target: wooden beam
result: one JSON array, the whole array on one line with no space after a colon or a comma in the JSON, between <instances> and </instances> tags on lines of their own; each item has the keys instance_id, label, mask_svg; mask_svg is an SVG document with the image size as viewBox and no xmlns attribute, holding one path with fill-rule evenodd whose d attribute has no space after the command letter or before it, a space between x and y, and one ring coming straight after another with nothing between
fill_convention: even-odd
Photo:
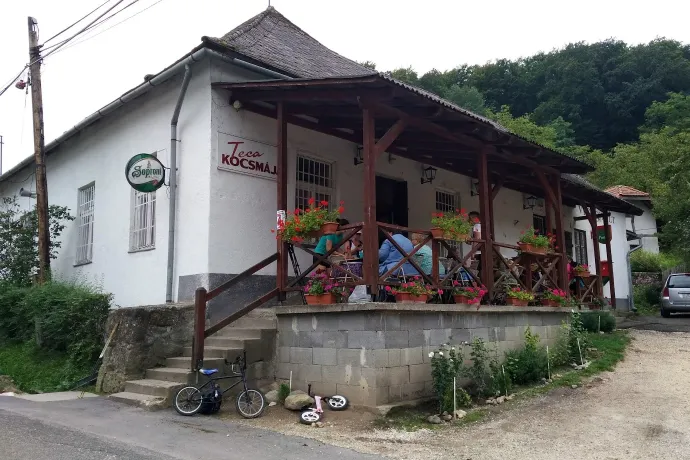
<instances>
[{"instance_id":1,"label":"wooden beam","mask_svg":"<svg viewBox=\"0 0 690 460\"><path fill-rule=\"evenodd\" d=\"M287 212L288 162L287 135L287 122L284 103L280 102L277 105L277 142L276 146L277 156L277 210L285 215ZM277 252L278 256L277 265L277 288L279 292L279 300L285 300L285 295L284 290L287 284L288 270L288 252L287 243L280 238L277 238Z\"/></svg>"},{"instance_id":2,"label":"wooden beam","mask_svg":"<svg viewBox=\"0 0 690 460\"><path fill-rule=\"evenodd\" d=\"M379 140L375 145L374 154L378 157L388 149L395 140L403 131L407 125L407 120L400 119L394 123Z\"/></svg>"},{"instance_id":3,"label":"wooden beam","mask_svg":"<svg viewBox=\"0 0 690 460\"><path fill-rule=\"evenodd\" d=\"M486 240L481 255L482 261L481 274L483 283L487 289L490 300L492 298L493 290L493 239L491 232L493 216L491 210L491 199L487 158L488 153L486 148L481 151L478 159L479 181L479 197L482 239Z\"/></svg>"},{"instance_id":4,"label":"wooden beam","mask_svg":"<svg viewBox=\"0 0 690 460\"><path fill-rule=\"evenodd\" d=\"M567 258L565 236L565 231L563 223L562 201L561 182L560 173L552 179L555 182L554 187L555 191L554 216L556 227L556 233L557 243L559 247L558 252L562 255L558 262L558 279L560 282L560 288L567 292L569 283L567 273Z\"/></svg>"},{"instance_id":5,"label":"wooden beam","mask_svg":"<svg viewBox=\"0 0 690 460\"><path fill-rule=\"evenodd\" d=\"M544 190L544 191L553 204L558 201L553 191L552 186L549 182L548 178L546 176L542 171L536 170L535 173ZM560 173L558 173L558 181L560 185Z\"/></svg>"},{"instance_id":6,"label":"wooden beam","mask_svg":"<svg viewBox=\"0 0 690 460\"><path fill-rule=\"evenodd\" d=\"M264 101L266 102L289 101L299 102L321 100L319 101L349 101L356 104L359 97L364 97L370 100L374 100L378 101L391 99L393 96L393 92L392 88L363 88L355 89L313 89L297 91L275 89L266 90L232 89L232 95L233 99L243 101Z\"/></svg>"},{"instance_id":7,"label":"wooden beam","mask_svg":"<svg viewBox=\"0 0 690 460\"><path fill-rule=\"evenodd\" d=\"M589 213L590 217L591 235L593 243L595 262L597 290L597 296L603 296L603 284L601 274L601 265L600 244L598 240L597 231L597 223L595 218L592 218L592 216L596 216L596 209L595 205L590 205Z\"/></svg>"},{"instance_id":8,"label":"wooden beam","mask_svg":"<svg viewBox=\"0 0 690 460\"><path fill-rule=\"evenodd\" d=\"M609 281L609 285L611 300L611 305L613 309L616 309L616 298L615 283L613 265L612 249L611 244L611 240L609 237L610 231L609 214L606 210L603 214L603 219L606 238L606 249L607 259L609 266L610 272ZM599 267L599 271L602 269Z\"/></svg>"},{"instance_id":9,"label":"wooden beam","mask_svg":"<svg viewBox=\"0 0 690 460\"><path fill-rule=\"evenodd\" d=\"M364 278L371 290L371 295L376 297L378 286L378 228L376 220L376 160L374 132L375 128L375 120L372 111L365 108L362 112L364 134L362 138L364 166L364 217L363 238L365 258L363 264Z\"/></svg>"},{"instance_id":10,"label":"wooden beam","mask_svg":"<svg viewBox=\"0 0 690 460\"><path fill-rule=\"evenodd\" d=\"M492 200L494 200L501 189L503 184L503 182L502 178L499 178L497 182L494 184L492 189L491 196Z\"/></svg>"}]
</instances>

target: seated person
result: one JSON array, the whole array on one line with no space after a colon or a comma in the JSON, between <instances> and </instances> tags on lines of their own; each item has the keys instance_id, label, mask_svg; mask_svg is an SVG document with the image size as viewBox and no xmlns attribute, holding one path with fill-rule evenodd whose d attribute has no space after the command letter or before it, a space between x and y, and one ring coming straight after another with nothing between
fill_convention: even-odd
<instances>
[{"instance_id":1,"label":"seated person","mask_svg":"<svg viewBox=\"0 0 690 460\"><path fill-rule=\"evenodd\" d=\"M347 259L361 259L362 257L363 246L362 237L362 231L360 230L344 245L345 251L345 255Z\"/></svg>"},{"instance_id":2,"label":"seated person","mask_svg":"<svg viewBox=\"0 0 690 460\"><path fill-rule=\"evenodd\" d=\"M415 260L425 274L431 275L433 265L432 250L428 245L424 245L414 254ZM424 240L424 235L419 233L412 233L410 236L411 241L415 247L422 243ZM445 275L445 267L439 262L439 275Z\"/></svg>"},{"instance_id":3,"label":"seated person","mask_svg":"<svg viewBox=\"0 0 690 460\"><path fill-rule=\"evenodd\" d=\"M324 235L320 238L318 243L314 250L315 253L319 255L326 255L332 248L340 243L342 239L342 232L337 232L336 234ZM329 267L330 265L327 260L321 261L320 265L315 269L318 271L322 271ZM338 223L341 227L350 223L345 219L339 219ZM330 257L342 255L337 250ZM313 262L316 262L318 256L314 255L313 258Z\"/></svg>"},{"instance_id":4,"label":"seated person","mask_svg":"<svg viewBox=\"0 0 690 460\"><path fill-rule=\"evenodd\" d=\"M379 274L382 275L386 273L396 265L403 259L402 255L390 241L386 239L379 250ZM413 244L408 238L401 234L395 234L392 238L400 247L404 251L409 254L413 249ZM409 262L405 262L401 267L392 274L398 276L402 275L409 276L417 276L419 274Z\"/></svg>"}]
</instances>

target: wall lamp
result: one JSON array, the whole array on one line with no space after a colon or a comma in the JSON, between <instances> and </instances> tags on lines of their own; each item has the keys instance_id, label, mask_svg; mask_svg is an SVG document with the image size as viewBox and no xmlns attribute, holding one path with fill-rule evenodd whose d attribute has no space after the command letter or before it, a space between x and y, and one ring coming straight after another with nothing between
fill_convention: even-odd
<instances>
[{"instance_id":1,"label":"wall lamp","mask_svg":"<svg viewBox=\"0 0 690 460\"><path fill-rule=\"evenodd\" d=\"M423 184L428 183L432 183L436 176L437 169L431 166L422 169L422 176L420 180L422 185Z\"/></svg>"},{"instance_id":2,"label":"wall lamp","mask_svg":"<svg viewBox=\"0 0 690 460\"><path fill-rule=\"evenodd\" d=\"M535 196L531 195L526 198L524 203L523 204L523 210L529 209L533 209L535 208L537 203L537 199Z\"/></svg>"},{"instance_id":3,"label":"wall lamp","mask_svg":"<svg viewBox=\"0 0 690 460\"><path fill-rule=\"evenodd\" d=\"M19 194L22 197L36 198L36 196L37 196L35 192L32 192L23 188L21 188Z\"/></svg>"}]
</instances>

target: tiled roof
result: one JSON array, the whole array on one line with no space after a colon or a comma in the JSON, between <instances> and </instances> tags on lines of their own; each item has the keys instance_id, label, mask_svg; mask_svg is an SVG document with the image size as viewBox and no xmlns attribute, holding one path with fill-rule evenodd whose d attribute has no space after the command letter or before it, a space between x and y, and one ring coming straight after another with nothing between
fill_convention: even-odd
<instances>
[{"instance_id":1,"label":"tiled roof","mask_svg":"<svg viewBox=\"0 0 690 460\"><path fill-rule=\"evenodd\" d=\"M611 194L620 198L627 197L635 197L646 198L650 196L649 193L644 192L629 186L621 185L617 185L606 189L605 191Z\"/></svg>"},{"instance_id":2,"label":"tiled roof","mask_svg":"<svg viewBox=\"0 0 690 460\"><path fill-rule=\"evenodd\" d=\"M376 72L329 49L294 24L270 5L266 10L245 22L220 38L207 38L208 40L229 48L238 53L274 67L295 76L305 78L320 78L338 76L356 76L372 74Z\"/></svg>"},{"instance_id":3,"label":"tiled roof","mask_svg":"<svg viewBox=\"0 0 690 460\"><path fill-rule=\"evenodd\" d=\"M581 190L586 191L591 194L596 198L594 201L612 211L636 215L641 215L643 211L639 208L615 195L607 191L609 190L604 191L600 189L585 178L579 175L573 174L561 174L562 180L575 186Z\"/></svg>"}]
</instances>

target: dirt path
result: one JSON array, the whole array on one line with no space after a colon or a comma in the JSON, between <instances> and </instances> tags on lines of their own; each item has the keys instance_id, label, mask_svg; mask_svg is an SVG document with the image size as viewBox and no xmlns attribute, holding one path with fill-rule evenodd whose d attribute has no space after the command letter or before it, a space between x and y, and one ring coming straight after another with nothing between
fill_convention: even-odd
<instances>
[{"instance_id":1,"label":"dirt path","mask_svg":"<svg viewBox=\"0 0 690 460\"><path fill-rule=\"evenodd\" d=\"M273 423L270 416L264 419L267 427L288 434L305 436L336 445L392 458L412 460L461 459L530 459L690 459L690 337L689 333L662 333L650 331L631 331L634 340L624 362L620 363L615 373L604 375L589 387L560 389L548 395L524 402L517 402L516 406L483 422L468 426L435 431L423 430L411 433L389 430L362 430L368 423L350 423L332 416L333 425L321 429L301 426L293 422L295 416Z\"/></svg>"}]
</instances>

